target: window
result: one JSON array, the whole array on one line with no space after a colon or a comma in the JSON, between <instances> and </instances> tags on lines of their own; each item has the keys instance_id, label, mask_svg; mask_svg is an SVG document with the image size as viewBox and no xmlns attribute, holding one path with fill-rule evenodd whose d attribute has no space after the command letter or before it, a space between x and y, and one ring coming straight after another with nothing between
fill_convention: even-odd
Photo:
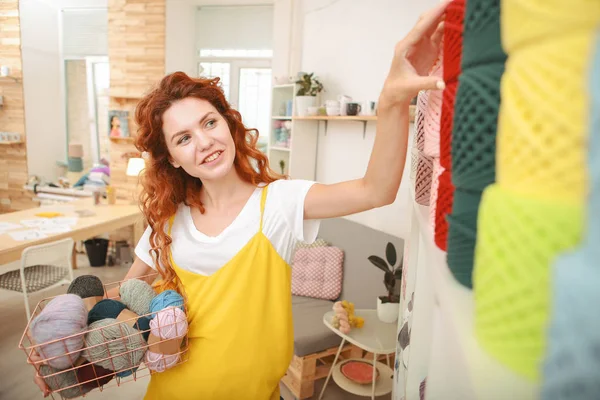
<instances>
[{"instance_id":1,"label":"window","mask_svg":"<svg viewBox=\"0 0 600 400\"><path fill-rule=\"evenodd\" d=\"M230 96L230 63L226 62L200 62L198 74L203 77L212 78L219 77L224 93L229 102Z\"/></svg>"},{"instance_id":2,"label":"window","mask_svg":"<svg viewBox=\"0 0 600 400\"><path fill-rule=\"evenodd\" d=\"M247 58L272 58L273 54L273 50L261 50L229 49L201 49L199 52L200 57L206 57Z\"/></svg>"}]
</instances>

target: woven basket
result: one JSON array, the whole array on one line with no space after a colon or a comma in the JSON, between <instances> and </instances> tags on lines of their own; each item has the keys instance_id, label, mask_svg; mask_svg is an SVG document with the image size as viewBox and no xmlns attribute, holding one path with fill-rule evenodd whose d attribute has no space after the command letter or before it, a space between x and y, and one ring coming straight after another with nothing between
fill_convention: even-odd
<instances>
[{"instance_id":1,"label":"woven basket","mask_svg":"<svg viewBox=\"0 0 600 400\"><path fill-rule=\"evenodd\" d=\"M425 155L421 152L419 152L418 161L415 183L415 199L417 203L425 206L429 206L431 186L432 182L433 164L433 159Z\"/></svg>"},{"instance_id":2,"label":"woven basket","mask_svg":"<svg viewBox=\"0 0 600 400\"><path fill-rule=\"evenodd\" d=\"M430 198L429 205L430 203L429 214L430 212L429 219L430 223L433 232L435 232L436 212L437 202L439 187L439 181L440 177L444 171L439 162L439 158L433 158L432 182L431 187L430 194Z\"/></svg>"},{"instance_id":3,"label":"woven basket","mask_svg":"<svg viewBox=\"0 0 600 400\"><path fill-rule=\"evenodd\" d=\"M467 0L464 21L463 47L462 62L462 70L465 71L472 67L493 63L497 63L504 64L506 57L501 45L500 34L500 0Z\"/></svg>"},{"instance_id":4,"label":"woven basket","mask_svg":"<svg viewBox=\"0 0 600 400\"><path fill-rule=\"evenodd\" d=\"M574 206L567 202L559 202L552 198L526 197L507 190L496 184L485 189L479 216L474 276L475 300L475 330L481 346L502 363L516 372L532 380L538 379L540 362L545 350L545 328L548 321L550 295L549 290L549 272L552 261L560 253L573 248L580 241L584 217L583 207Z\"/></svg>"},{"instance_id":5,"label":"woven basket","mask_svg":"<svg viewBox=\"0 0 600 400\"><path fill-rule=\"evenodd\" d=\"M502 44L507 52L512 52L521 47L562 36L566 33L577 30L590 32L598 27L600 23L600 3L596 0L502 0Z\"/></svg>"},{"instance_id":6,"label":"woven basket","mask_svg":"<svg viewBox=\"0 0 600 400\"><path fill-rule=\"evenodd\" d=\"M541 397L545 400L584 400L597 398L600 391L600 340L600 319L597 315L597 309L592 306L600 304L600 271L597 260L588 257L588 253L578 251L562 255L554 263L552 270L554 276L552 285L554 294L552 304L551 322L548 331L548 345L543 370L544 374Z\"/></svg>"},{"instance_id":7,"label":"woven basket","mask_svg":"<svg viewBox=\"0 0 600 400\"><path fill-rule=\"evenodd\" d=\"M434 90L429 93L427 106L424 123L424 142L423 151L425 155L432 157L439 157L440 153L440 130L441 110L443 98L443 91L438 90ZM442 64L440 63L436 69L432 71L431 76L437 76L442 77Z\"/></svg>"},{"instance_id":8,"label":"woven basket","mask_svg":"<svg viewBox=\"0 0 600 400\"><path fill-rule=\"evenodd\" d=\"M460 85L456 97L452 137L452 176L455 186L465 189L481 191L487 186L495 181L497 119L500 100L500 81L504 68L503 63L483 65L463 71L460 80Z\"/></svg>"},{"instance_id":9,"label":"woven basket","mask_svg":"<svg viewBox=\"0 0 600 400\"><path fill-rule=\"evenodd\" d=\"M453 197L452 213L447 215L448 227L447 262L454 277L463 285L470 288L472 287L472 274L474 263L474 255L476 242L477 228L477 220L481 196L481 192L473 192L456 188Z\"/></svg>"},{"instance_id":10,"label":"woven basket","mask_svg":"<svg viewBox=\"0 0 600 400\"><path fill-rule=\"evenodd\" d=\"M502 84L502 104L498 126L497 179L501 185L516 192L554 198L559 201L565 200L581 204L586 193L585 180L585 165L588 130L588 76L590 54L594 37L592 33L581 32L550 40L544 41L521 51L509 58Z\"/></svg>"},{"instance_id":11,"label":"woven basket","mask_svg":"<svg viewBox=\"0 0 600 400\"><path fill-rule=\"evenodd\" d=\"M415 130L416 146L419 151L423 151L424 147L425 135L425 120L426 112L428 104L429 91L421 91L417 98L417 102L415 120L414 127L415 125Z\"/></svg>"},{"instance_id":12,"label":"woven basket","mask_svg":"<svg viewBox=\"0 0 600 400\"><path fill-rule=\"evenodd\" d=\"M435 218L434 239L437 247L444 251L448 250L447 249L448 225L447 219L447 215L451 213L453 203L454 187L452 184L450 171L444 170L439 179L437 201L435 209Z\"/></svg>"},{"instance_id":13,"label":"woven basket","mask_svg":"<svg viewBox=\"0 0 600 400\"><path fill-rule=\"evenodd\" d=\"M444 24L443 68L444 81L448 84L454 82L458 79L461 69L461 59L463 48L463 27L465 7L465 0L454 0L446 7L446 16Z\"/></svg>"},{"instance_id":14,"label":"woven basket","mask_svg":"<svg viewBox=\"0 0 600 400\"><path fill-rule=\"evenodd\" d=\"M443 93L443 97L440 126L440 164L447 170L451 170L451 148L455 98L459 84L457 80L449 83Z\"/></svg>"}]
</instances>

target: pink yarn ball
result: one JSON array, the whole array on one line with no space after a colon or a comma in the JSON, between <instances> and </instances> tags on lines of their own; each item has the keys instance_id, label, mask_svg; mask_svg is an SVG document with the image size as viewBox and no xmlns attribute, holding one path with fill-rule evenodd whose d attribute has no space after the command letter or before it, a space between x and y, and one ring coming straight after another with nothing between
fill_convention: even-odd
<instances>
[{"instance_id":1,"label":"pink yarn ball","mask_svg":"<svg viewBox=\"0 0 600 400\"><path fill-rule=\"evenodd\" d=\"M158 312L154 318L150 322L151 334L162 339L171 339L186 336L188 329L187 316L179 307L168 307ZM180 354L168 355L147 351L145 357L145 363L151 371L162 372L176 365L180 358Z\"/></svg>"}]
</instances>

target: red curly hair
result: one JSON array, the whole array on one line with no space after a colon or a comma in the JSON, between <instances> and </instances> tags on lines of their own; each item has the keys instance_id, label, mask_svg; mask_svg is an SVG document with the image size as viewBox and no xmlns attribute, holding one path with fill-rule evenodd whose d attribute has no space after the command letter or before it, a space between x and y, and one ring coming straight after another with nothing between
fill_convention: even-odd
<instances>
[{"instance_id":1,"label":"red curly hair","mask_svg":"<svg viewBox=\"0 0 600 400\"><path fill-rule=\"evenodd\" d=\"M170 217L174 216L180 203L199 208L204 214L204 208L200 198L201 180L188 174L181 168L173 168L162 127L164 114L174 102L190 97L206 100L211 103L227 122L235 144L236 152L234 163L235 170L243 180L252 184L269 183L282 178L271 169L267 158L256 146L258 139L258 130L244 127L240 113L230 107L219 84L219 79L191 78L182 72L176 72L164 77L156 87L140 101L136 108L135 119L139 127L135 144L138 150L150 153L145 169L141 176L142 190L140 197L141 210L152 230L150 237L151 255L163 280L158 283L159 290L176 288L183 295L183 289L171 263L170 254L170 247L172 240L165 230ZM256 170L251 163L251 159L256 162Z\"/></svg>"}]
</instances>

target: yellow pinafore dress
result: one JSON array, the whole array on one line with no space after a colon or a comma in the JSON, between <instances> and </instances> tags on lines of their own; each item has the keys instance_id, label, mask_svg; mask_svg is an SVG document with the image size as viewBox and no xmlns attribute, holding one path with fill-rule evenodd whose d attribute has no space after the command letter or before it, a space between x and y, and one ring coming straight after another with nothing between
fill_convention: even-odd
<instances>
[{"instance_id":1,"label":"yellow pinafore dress","mask_svg":"<svg viewBox=\"0 0 600 400\"><path fill-rule=\"evenodd\" d=\"M186 291L189 328L189 340L188 361L162 373L153 374L144 400L266 400L279 399L279 381L284 376L293 355L293 326L291 302L291 268L279 255L262 231L267 187L262 190L260 210L260 228L257 234L227 263L211 276L204 276L185 270L175 264L171 254L171 262ZM173 217L169 226L170 235Z\"/></svg>"}]
</instances>

